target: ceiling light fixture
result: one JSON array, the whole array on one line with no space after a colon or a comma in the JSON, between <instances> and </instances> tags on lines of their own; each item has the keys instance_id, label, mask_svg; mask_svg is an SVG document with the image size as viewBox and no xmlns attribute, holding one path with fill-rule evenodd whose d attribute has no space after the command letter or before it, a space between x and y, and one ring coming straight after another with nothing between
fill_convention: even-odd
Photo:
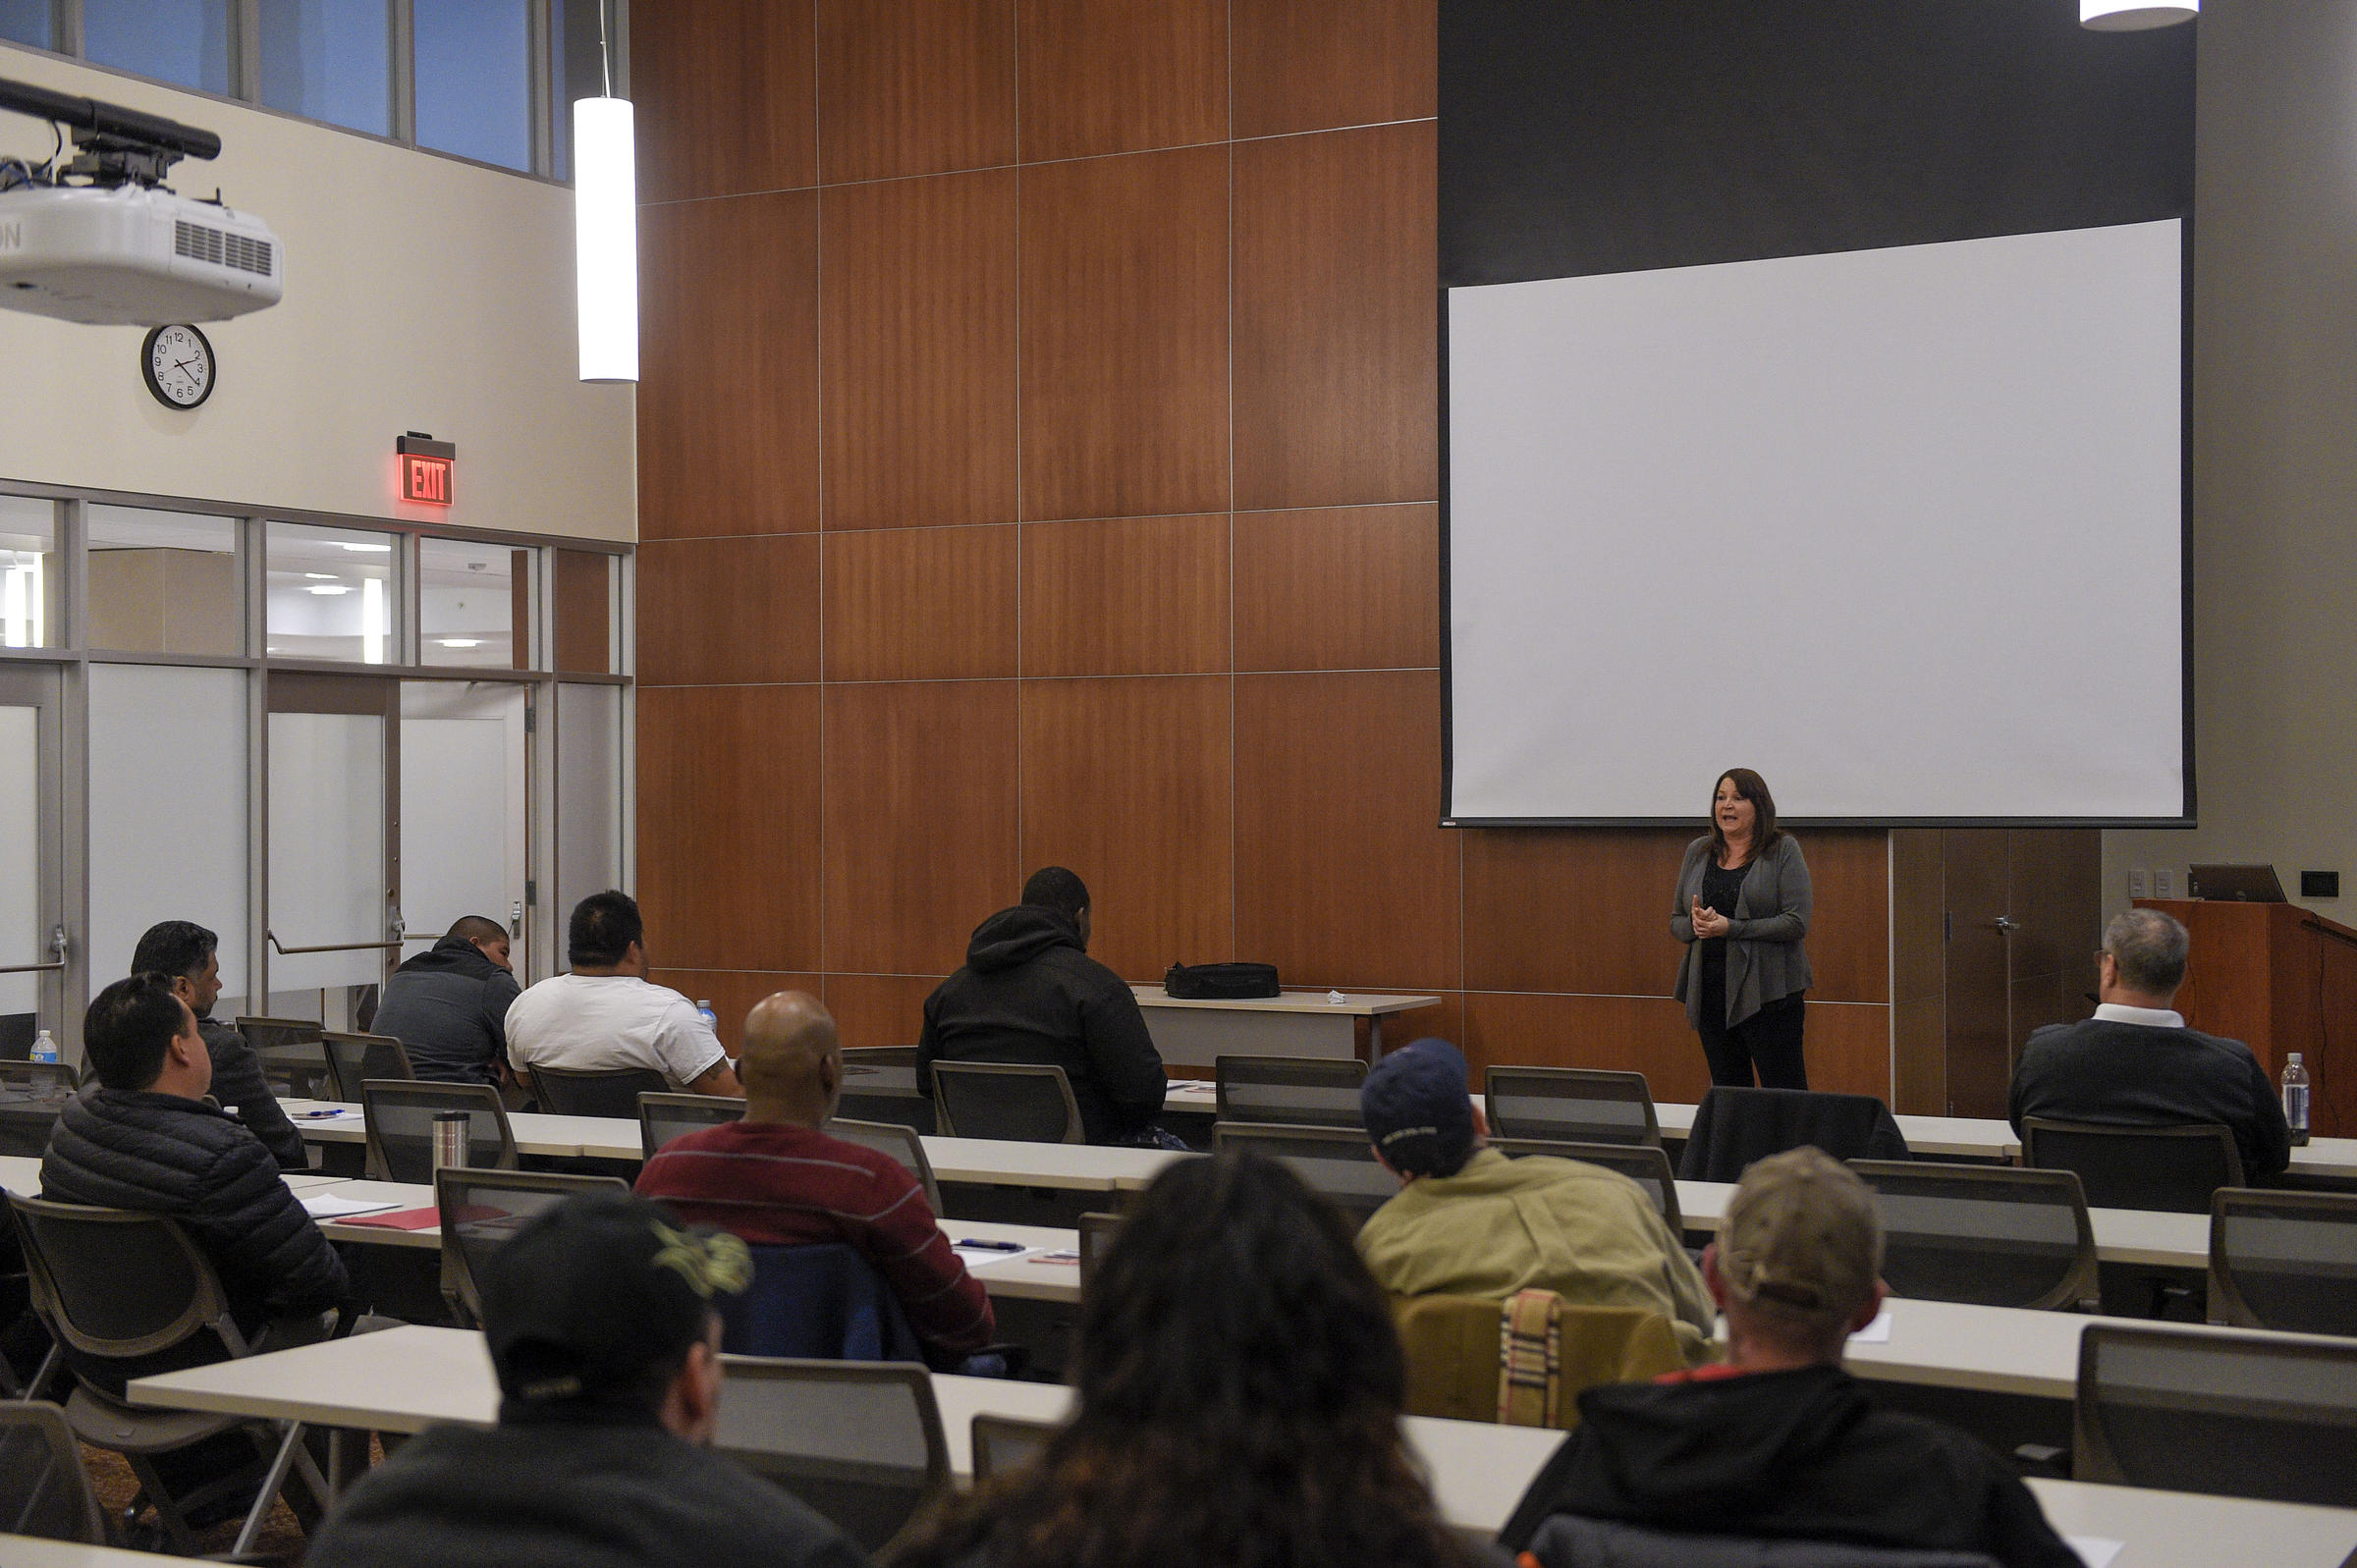
<instances>
[{"instance_id":1,"label":"ceiling light fixture","mask_svg":"<svg viewBox=\"0 0 2357 1568\"><path fill-rule=\"evenodd\" d=\"M336 581L335 573L307 571L301 574L308 579Z\"/></svg>"},{"instance_id":2,"label":"ceiling light fixture","mask_svg":"<svg viewBox=\"0 0 2357 1568\"><path fill-rule=\"evenodd\" d=\"M634 170L634 124L632 103L613 96L610 51L606 36L606 0L598 0L604 95L575 100L573 152L576 223L576 301L580 380L586 382L636 382L639 376Z\"/></svg>"},{"instance_id":3,"label":"ceiling light fixture","mask_svg":"<svg viewBox=\"0 0 2357 1568\"><path fill-rule=\"evenodd\" d=\"M481 646L481 639L459 637L445 637L437 640L442 647L457 649L469 649Z\"/></svg>"},{"instance_id":4,"label":"ceiling light fixture","mask_svg":"<svg viewBox=\"0 0 2357 1568\"><path fill-rule=\"evenodd\" d=\"M303 590L315 595L330 596L346 595L353 591L349 584L337 583L310 584Z\"/></svg>"},{"instance_id":5,"label":"ceiling light fixture","mask_svg":"<svg viewBox=\"0 0 2357 1568\"><path fill-rule=\"evenodd\" d=\"M389 553L392 547L389 543L374 543L335 541L337 548L354 553Z\"/></svg>"},{"instance_id":6,"label":"ceiling light fixture","mask_svg":"<svg viewBox=\"0 0 2357 1568\"><path fill-rule=\"evenodd\" d=\"M2094 30L2124 31L2158 28L2192 21L2198 14L2201 0L2175 0L2171 3L2155 4L2148 0L2080 0L2082 27Z\"/></svg>"}]
</instances>

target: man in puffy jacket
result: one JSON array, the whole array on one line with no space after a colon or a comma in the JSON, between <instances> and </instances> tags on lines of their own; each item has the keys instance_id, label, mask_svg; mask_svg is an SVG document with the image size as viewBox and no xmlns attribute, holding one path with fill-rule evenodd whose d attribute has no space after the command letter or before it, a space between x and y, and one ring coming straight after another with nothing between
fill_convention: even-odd
<instances>
[{"instance_id":1,"label":"man in puffy jacket","mask_svg":"<svg viewBox=\"0 0 2357 1568\"><path fill-rule=\"evenodd\" d=\"M932 1063L937 1060L1058 1065L1068 1076L1089 1143L1176 1144L1176 1139L1152 1124L1163 1104L1168 1079L1133 994L1118 974L1085 954L1091 923L1087 891L1079 876L1060 866L1037 871L1025 884L1020 904L989 916L973 933L965 964L928 997L917 1052L918 1086L930 1092Z\"/></svg>"},{"instance_id":2,"label":"man in puffy jacket","mask_svg":"<svg viewBox=\"0 0 2357 1568\"><path fill-rule=\"evenodd\" d=\"M432 948L402 963L386 983L372 1032L401 1039L416 1077L421 1080L497 1085L507 1053L504 1019L521 991L510 965L510 940L507 930L486 916L466 916L457 921Z\"/></svg>"}]
</instances>

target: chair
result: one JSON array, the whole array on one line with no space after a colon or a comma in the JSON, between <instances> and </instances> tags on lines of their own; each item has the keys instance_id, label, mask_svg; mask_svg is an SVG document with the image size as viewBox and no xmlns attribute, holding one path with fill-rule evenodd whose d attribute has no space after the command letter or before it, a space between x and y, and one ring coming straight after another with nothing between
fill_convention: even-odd
<instances>
[{"instance_id":1,"label":"chair","mask_svg":"<svg viewBox=\"0 0 2357 1568\"><path fill-rule=\"evenodd\" d=\"M943 1202L936 1178L920 1138L913 1128L902 1123L879 1123L839 1118L831 1119L822 1129L828 1134L884 1154L899 1162L918 1179L931 1210L937 1218L944 1215Z\"/></svg>"},{"instance_id":2,"label":"chair","mask_svg":"<svg viewBox=\"0 0 2357 1568\"><path fill-rule=\"evenodd\" d=\"M1609 1168L1637 1182L1662 1214L1673 1236L1683 1234L1683 1222L1674 1174L1664 1150L1657 1144L1589 1144L1521 1139L1500 1139L1492 1145L1511 1158L1537 1155L1573 1160Z\"/></svg>"},{"instance_id":3,"label":"chair","mask_svg":"<svg viewBox=\"0 0 2357 1568\"><path fill-rule=\"evenodd\" d=\"M1222 1054L1215 1063L1217 1120L1224 1122L1247 1122L1363 1128L1359 1095L1367 1072L1366 1063L1354 1057L1332 1058Z\"/></svg>"},{"instance_id":4,"label":"chair","mask_svg":"<svg viewBox=\"0 0 2357 1568\"><path fill-rule=\"evenodd\" d=\"M1077 1217L1078 1277L1081 1293L1085 1299L1094 1274L1119 1233L1123 1220L1121 1214L1085 1213Z\"/></svg>"},{"instance_id":5,"label":"chair","mask_svg":"<svg viewBox=\"0 0 2357 1568\"><path fill-rule=\"evenodd\" d=\"M1220 1123L1215 1126L1215 1148L1244 1147L1283 1161L1309 1186L1341 1207L1354 1231L1400 1188L1398 1178L1379 1162L1363 1129Z\"/></svg>"},{"instance_id":6,"label":"chair","mask_svg":"<svg viewBox=\"0 0 2357 1568\"><path fill-rule=\"evenodd\" d=\"M669 1092L671 1085L664 1073L646 1067L589 1071L535 1064L529 1071L542 1111L563 1115L624 1119L637 1118L641 1094Z\"/></svg>"},{"instance_id":7,"label":"chair","mask_svg":"<svg viewBox=\"0 0 2357 1568\"><path fill-rule=\"evenodd\" d=\"M1501 1139L1581 1143L1663 1145L1658 1118L1646 1079L1642 1073L1594 1069L1491 1066L1486 1072L1485 1099L1491 1136Z\"/></svg>"},{"instance_id":8,"label":"chair","mask_svg":"<svg viewBox=\"0 0 2357 1568\"><path fill-rule=\"evenodd\" d=\"M2035 1168L2062 1168L2077 1172L2090 1207L2207 1213L2217 1189L2244 1185L2240 1158L2230 1130L2216 1123L2132 1127L2025 1117L2022 1123L2023 1164Z\"/></svg>"},{"instance_id":9,"label":"chair","mask_svg":"<svg viewBox=\"0 0 2357 1568\"><path fill-rule=\"evenodd\" d=\"M244 1556L292 1471L299 1474L322 1511L332 1503L329 1488L303 1445L301 1422L256 1423L240 1417L139 1408L124 1402L119 1389L94 1380L216 1361L206 1337L232 1360L253 1353L231 1317L227 1299L212 1267L177 1223L157 1216L31 1199L6 1195L27 1259L35 1311L69 1354L77 1384L64 1409L64 1419L80 1441L123 1455L178 1552L191 1555L196 1542L187 1517L191 1510L240 1497L258 1467L262 1477L232 1552ZM233 1433L246 1433L257 1450L255 1464L173 1497L153 1466L153 1458Z\"/></svg>"},{"instance_id":10,"label":"chair","mask_svg":"<svg viewBox=\"0 0 2357 1568\"><path fill-rule=\"evenodd\" d=\"M1849 1165L1874 1192L1886 1238L1884 1278L1898 1296L2000 1307L2100 1311L2099 1262L2088 1206L2074 1172L1905 1162L1852 1161Z\"/></svg>"},{"instance_id":11,"label":"chair","mask_svg":"<svg viewBox=\"0 0 2357 1568\"><path fill-rule=\"evenodd\" d=\"M1551 1515L1530 1540L1525 1559L1543 1568L2002 1568L1995 1559L1979 1553L1925 1549L1905 1549L1834 1542L1683 1534L1567 1514Z\"/></svg>"},{"instance_id":12,"label":"chair","mask_svg":"<svg viewBox=\"0 0 2357 1568\"><path fill-rule=\"evenodd\" d=\"M723 1358L724 1386L712 1446L793 1494L843 1530L866 1552L877 1552L913 1515L952 1486L948 1445L930 1376L921 1365L839 1361Z\"/></svg>"},{"instance_id":13,"label":"chair","mask_svg":"<svg viewBox=\"0 0 2357 1568\"><path fill-rule=\"evenodd\" d=\"M466 1324L482 1323L477 1281L495 1254L529 1220L576 1193L605 1189L628 1191L628 1184L618 1177L448 1167L433 1173L440 1223L443 1295Z\"/></svg>"},{"instance_id":14,"label":"chair","mask_svg":"<svg viewBox=\"0 0 2357 1568\"><path fill-rule=\"evenodd\" d=\"M917 1084L915 1047L844 1048L845 1083L839 1108L840 1115L862 1121L907 1124L921 1136L935 1134L937 1123L934 1102Z\"/></svg>"},{"instance_id":15,"label":"chair","mask_svg":"<svg viewBox=\"0 0 2357 1568\"><path fill-rule=\"evenodd\" d=\"M0 1534L26 1536L103 1546L109 1544L103 1513L92 1490L76 1435L62 1408L50 1402L10 1402L0 1405Z\"/></svg>"},{"instance_id":16,"label":"chair","mask_svg":"<svg viewBox=\"0 0 2357 1568\"><path fill-rule=\"evenodd\" d=\"M1733 1182L1757 1160L1808 1144L1819 1148L1836 1160L1907 1160L1910 1152L1890 1108L1876 1097L1801 1090L1715 1086L1700 1103L1677 1169L1679 1179Z\"/></svg>"},{"instance_id":17,"label":"chair","mask_svg":"<svg viewBox=\"0 0 2357 1568\"><path fill-rule=\"evenodd\" d=\"M364 1117L368 1172L371 1179L428 1185L433 1179L433 1120L436 1112L465 1111L469 1119L466 1164L470 1167L514 1170L518 1165L518 1150L505 1108L495 1087L432 1082L364 1080L358 1087Z\"/></svg>"},{"instance_id":18,"label":"chair","mask_svg":"<svg viewBox=\"0 0 2357 1568\"><path fill-rule=\"evenodd\" d=\"M753 1276L747 1288L715 1304L723 1320L723 1349L731 1355L851 1362L925 1364L922 1348L897 1297L858 1251L847 1243L751 1246Z\"/></svg>"},{"instance_id":19,"label":"chair","mask_svg":"<svg viewBox=\"0 0 2357 1568\"><path fill-rule=\"evenodd\" d=\"M414 1080L415 1075L403 1044L396 1037L322 1031L320 1038L339 1101L350 1104L361 1102L361 1086L369 1080Z\"/></svg>"},{"instance_id":20,"label":"chair","mask_svg":"<svg viewBox=\"0 0 2357 1568\"><path fill-rule=\"evenodd\" d=\"M1496 1424L1501 1421L1500 1390L1508 1301L1466 1294L1392 1298L1393 1317L1402 1342L1408 1376L1406 1409L1410 1414ZM1659 1314L1640 1308L1568 1305L1549 1291L1525 1293L1543 1299L1558 1347L1558 1371L1542 1418L1522 1423L1567 1429L1577 1424L1576 1394L1599 1383L1644 1381L1686 1365L1672 1328Z\"/></svg>"},{"instance_id":21,"label":"chair","mask_svg":"<svg viewBox=\"0 0 2357 1568\"><path fill-rule=\"evenodd\" d=\"M1037 1459L1062 1427L1060 1423L1042 1422L984 1412L974 1416L971 1423L971 1477L977 1485L994 1477L1021 1468Z\"/></svg>"},{"instance_id":22,"label":"chair","mask_svg":"<svg viewBox=\"0 0 2357 1568\"><path fill-rule=\"evenodd\" d=\"M1061 1065L935 1061L932 1068L937 1120L943 1135L997 1140L1077 1144L1085 1142L1083 1125L1068 1078Z\"/></svg>"},{"instance_id":23,"label":"chair","mask_svg":"<svg viewBox=\"0 0 2357 1568\"><path fill-rule=\"evenodd\" d=\"M638 1096L636 1113L641 1124L643 1154L650 1161L661 1147L686 1133L742 1119L746 1102L735 1097L644 1092Z\"/></svg>"},{"instance_id":24,"label":"chair","mask_svg":"<svg viewBox=\"0 0 2357 1568\"><path fill-rule=\"evenodd\" d=\"M2357 1195L2222 1188L2213 1196L2208 1297L2211 1323L2290 1331L2357 1336Z\"/></svg>"},{"instance_id":25,"label":"chair","mask_svg":"<svg viewBox=\"0 0 2357 1568\"><path fill-rule=\"evenodd\" d=\"M2082 1331L2073 1429L2074 1480L2343 1507L2357 1506L2357 1342L2094 1322Z\"/></svg>"}]
</instances>

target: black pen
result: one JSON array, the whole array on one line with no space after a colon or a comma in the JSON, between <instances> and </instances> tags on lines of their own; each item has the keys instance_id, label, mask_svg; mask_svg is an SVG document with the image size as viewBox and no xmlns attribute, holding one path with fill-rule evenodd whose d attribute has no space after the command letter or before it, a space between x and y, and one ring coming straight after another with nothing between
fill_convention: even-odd
<instances>
[{"instance_id":1,"label":"black pen","mask_svg":"<svg viewBox=\"0 0 2357 1568\"><path fill-rule=\"evenodd\" d=\"M1017 1242L975 1239L954 1239L952 1247L1008 1252L1019 1252L1024 1250L1022 1244Z\"/></svg>"}]
</instances>

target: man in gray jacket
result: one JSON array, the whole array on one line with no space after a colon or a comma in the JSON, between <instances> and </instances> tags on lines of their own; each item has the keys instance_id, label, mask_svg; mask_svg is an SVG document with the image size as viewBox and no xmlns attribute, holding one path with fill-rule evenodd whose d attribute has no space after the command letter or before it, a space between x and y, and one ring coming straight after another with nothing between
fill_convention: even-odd
<instances>
[{"instance_id":1,"label":"man in gray jacket","mask_svg":"<svg viewBox=\"0 0 2357 1568\"><path fill-rule=\"evenodd\" d=\"M211 1016L222 988L215 932L188 920L167 920L150 927L135 947L132 974L164 974L196 1018L211 1066L210 1091L215 1101L263 1144L281 1169L300 1170L309 1167L305 1144L266 1083L258 1054L234 1025Z\"/></svg>"},{"instance_id":2,"label":"man in gray jacket","mask_svg":"<svg viewBox=\"0 0 2357 1568\"><path fill-rule=\"evenodd\" d=\"M509 964L510 941L507 931L488 917L466 916L456 922L432 949L403 962L386 984L371 1029L402 1040L417 1079L447 1082L496 1084L507 1051L504 1017L521 991Z\"/></svg>"}]
</instances>

